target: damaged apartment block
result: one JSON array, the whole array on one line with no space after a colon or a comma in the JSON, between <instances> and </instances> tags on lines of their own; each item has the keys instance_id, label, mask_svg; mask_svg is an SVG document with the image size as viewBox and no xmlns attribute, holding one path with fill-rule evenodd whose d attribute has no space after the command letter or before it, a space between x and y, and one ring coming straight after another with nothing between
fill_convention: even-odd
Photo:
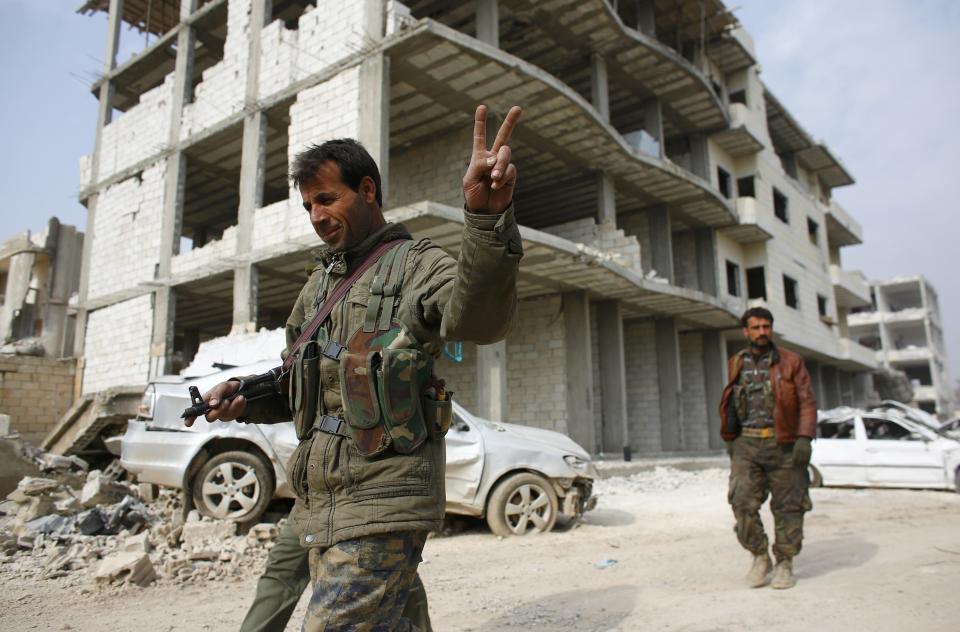
<instances>
[{"instance_id":1,"label":"damaged apartment block","mask_svg":"<svg viewBox=\"0 0 960 632\"><path fill-rule=\"evenodd\" d=\"M356 0L89 0L81 10L109 21L103 77L94 88L100 105L94 152L81 161L81 197L89 210L75 349L84 359L81 391L87 394L181 370L208 339L282 327L320 244L285 176L292 157L307 145L342 136L360 139L381 166L386 216L458 255L462 218L461 180L475 105L485 102L495 120L517 103L525 109L511 145L522 176L515 207L525 238L517 322L507 341L487 347L466 344L457 363L444 356L437 366L464 405L478 415L563 431L592 452L622 455L719 449L717 406L725 377L725 358L742 346L738 317L748 305L766 304L775 312L782 341L806 357L822 407L862 403L873 396L874 351L849 338L847 315L871 302L866 282L841 268L840 249L862 241L862 228L832 197L832 189L854 183L848 171L823 143L815 141L761 81L751 38L720 0L609 2L605 0L557 0L548 9L522 0ZM153 39L141 53L117 66L117 41L123 24Z\"/></svg>"}]
</instances>

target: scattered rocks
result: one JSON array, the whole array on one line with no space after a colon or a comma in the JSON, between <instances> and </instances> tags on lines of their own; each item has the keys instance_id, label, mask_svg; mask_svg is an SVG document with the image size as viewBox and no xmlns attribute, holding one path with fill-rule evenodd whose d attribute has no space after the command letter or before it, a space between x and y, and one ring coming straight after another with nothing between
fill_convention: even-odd
<instances>
[{"instance_id":1,"label":"scattered rocks","mask_svg":"<svg viewBox=\"0 0 960 632\"><path fill-rule=\"evenodd\" d=\"M80 501L84 508L91 508L99 505L116 503L132 492L129 487L102 476L100 470L93 470L88 475L87 480L82 489Z\"/></svg>"},{"instance_id":2,"label":"scattered rocks","mask_svg":"<svg viewBox=\"0 0 960 632\"><path fill-rule=\"evenodd\" d=\"M100 564L95 574L95 578L100 582L130 584L141 586L147 586L157 578L153 564L147 554L128 551L121 551L103 559Z\"/></svg>"}]
</instances>

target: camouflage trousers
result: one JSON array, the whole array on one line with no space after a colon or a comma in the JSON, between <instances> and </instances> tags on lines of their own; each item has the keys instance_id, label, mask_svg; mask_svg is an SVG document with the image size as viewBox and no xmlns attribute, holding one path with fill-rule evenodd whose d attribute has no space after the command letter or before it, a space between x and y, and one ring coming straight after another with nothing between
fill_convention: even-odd
<instances>
[{"instance_id":1,"label":"camouflage trousers","mask_svg":"<svg viewBox=\"0 0 960 632\"><path fill-rule=\"evenodd\" d=\"M281 529L267 560L266 567L258 582L255 597L241 625L240 632L281 632L285 630L297 604L310 581L309 562L309 550L301 546L299 538L294 531L288 519ZM414 624L414 629L426 632L432 632L425 587L417 574L410 589L402 615Z\"/></svg>"},{"instance_id":2,"label":"camouflage trousers","mask_svg":"<svg viewBox=\"0 0 960 632\"><path fill-rule=\"evenodd\" d=\"M302 632L398 632L417 631L421 629L403 615L411 589L420 581L417 570L427 535L426 531L409 531L370 536L339 542L328 548L315 548L309 550L309 564L313 590L302 628Z\"/></svg>"},{"instance_id":3,"label":"camouflage trousers","mask_svg":"<svg viewBox=\"0 0 960 632\"><path fill-rule=\"evenodd\" d=\"M770 506L774 517L775 537L773 551L777 560L793 558L801 551L804 513L812 509L809 493L809 477L807 467L793 464L793 445L777 446L775 438L762 439L742 436L735 440L732 452L728 499L736 519L736 533L741 546L756 554L767 552L768 539L763 527L759 512L768 495L772 496Z\"/></svg>"}]
</instances>

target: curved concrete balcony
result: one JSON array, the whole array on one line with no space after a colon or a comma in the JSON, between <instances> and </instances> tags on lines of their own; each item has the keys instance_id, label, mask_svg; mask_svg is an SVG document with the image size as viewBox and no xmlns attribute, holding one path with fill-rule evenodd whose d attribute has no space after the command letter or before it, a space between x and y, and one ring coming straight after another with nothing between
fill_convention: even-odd
<instances>
[{"instance_id":1,"label":"curved concrete balcony","mask_svg":"<svg viewBox=\"0 0 960 632\"><path fill-rule=\"evenodd\" d=\"M860 273L843 270L839 265L831 264L829 268L831 280L833 285L838 306L849 308L871 305L870 288L865 278Z\"/></svg>"},{"instance_id":2,"label":"curved concrete balcony","mask_svg":"<svg viewBox=\"0 0 960 632\"><path fill-rule=\"evenodd\" d=\"M627 131L642 124L644 103L658 98L662 109L665 136L714 131L728 127L728 116L718 92L701 70L679 54L656 39L624 25L615 11L606 0L554 0L547 2L532 0L499 0L499 45L505 52L547 71L584 94L590 94L589 68L585 61L595 54L605 56L609 75L611 119L619 129ZM463 33L474 33L476 6L473 2L414 0L407 3L414 16L434 19Z\"/></svg>"},{"instance_id":3,"label":"curved concrete balcony","mask_svg":"<svg viewBox=\"0 0 960 632\"><path fill-rule=\"evenodd\" d=\"M759 114L750 111L748 107L741 103L731 103L730 108L730 128L714 134L712 138L722 149L732 156L737 157L755 154L762 150L763 146L762 139L763 135Z\"/></svg>"},{"instance_id":4,"label":"curved concrete balcony","mask_svg":"<svg viewBox=\"0 0 960 632\"><path fill-rule=\"evenodd\" d=\"M534 224L558 223L583 217L583 206L569 204L558 210L557 196L546 195L562 191L563 201L575 198L577 185L596 186L595 172L602 171L615 180L618 211L658 206L669 207L675 229L699 227L721 227L736 224L736 214L727 201L709 183L670 162L636 152L587 100L560 80L536 66L436 22L425 20L386 43L385 52L391 59L390 146L401 151L421 141L425 142L446 132L472 129L473 113L477 103L486 103L494 112L505 113L512 104L524 105L524 116L511 142L516 162L522 166L521 185L523 224L531 224L530 217L545 216L551 221Z\"/></svg>"},{"instance_id":5,"label":"curved concrete balcony","mask_svg":"<svg viewBox=\"0 0 960 632\"><path fill-rule=\"evenodd\" d=\"M854 370L873 370L877 368L879 364L877 352L848 338L841 338L840 341L844 359L847 368Z\"/></svg>"},{"instance_id":6,"label":"curved concrete balcony","mask_svg":"<svg viewBox=\"0 0 960 632\"><path fill-rule=\"evenodd\" d=\"M724 234L741 244L747 244L769 240L773 235L761 223L760 216L758 212L756 199L752 197L739 197L736 201L736 207L739 220L739 224L723 229Z\"/></svg>"},{"instance_id":7,"label":"curved concrete balcony","mask_svg":"<svg viewBox=\"0 0 960 632\"><path fill-rule=\"evenodd\" d=\"M619 300L626 317L676 317L682 329L735 327L743 306L740 301L721 299L696 291L646 279L636 271L617 262L615 257L596 249L527 227L521 227L524 249L517 289L521 299L560 292L584 291L594 300ZM388 221L401 222L417 237L428 237L455 257L459 254L463 225L463 209L430 202L420 202L385 212Z\"/></svg>"}]
</instances>

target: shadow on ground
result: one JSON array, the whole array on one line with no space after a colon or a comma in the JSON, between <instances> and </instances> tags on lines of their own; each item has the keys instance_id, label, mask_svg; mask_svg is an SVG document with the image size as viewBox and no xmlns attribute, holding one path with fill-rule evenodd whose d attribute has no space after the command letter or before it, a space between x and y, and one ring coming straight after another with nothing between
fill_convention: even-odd
<instances>
[{"instance_id":1,"label":"shadow on ground","mask_svg":"<svg viewBox=\"0 0 960 632\"><path fill-rule=\"evenodd\" d=\"M480 632L489 632L509 630L567 631L572 630L607 630L613 628L631 614L636 605L637 587L629 585L621 585L595 590L576 590L557 593L524 603L508 612L479 626L476 630Z\"/></svg>"},{"instance_id":2,"label":"shadow on ground","mask_svg":"<svg viewBox=\"0 0 960 632\"><path fill-rule=\"evenodd\" d=\"M858 537L849 537L804 543L802 552L795 563L795 571L798 578L817 577L841 569L861 566L876 556L879 546Z\"/></svg>"},{"instance_id":3,"label":"shadow on ground","mask_svg":"<svg viewBox=\"0 0 960 632\"><path fill-rule=\"evenodd\" d=\"M631 513L619 510L599 508L585 514L581 519L584 524L609 527L614 526L625 526L635 523L635 516Z\"/></svg>"}]
</instances>

